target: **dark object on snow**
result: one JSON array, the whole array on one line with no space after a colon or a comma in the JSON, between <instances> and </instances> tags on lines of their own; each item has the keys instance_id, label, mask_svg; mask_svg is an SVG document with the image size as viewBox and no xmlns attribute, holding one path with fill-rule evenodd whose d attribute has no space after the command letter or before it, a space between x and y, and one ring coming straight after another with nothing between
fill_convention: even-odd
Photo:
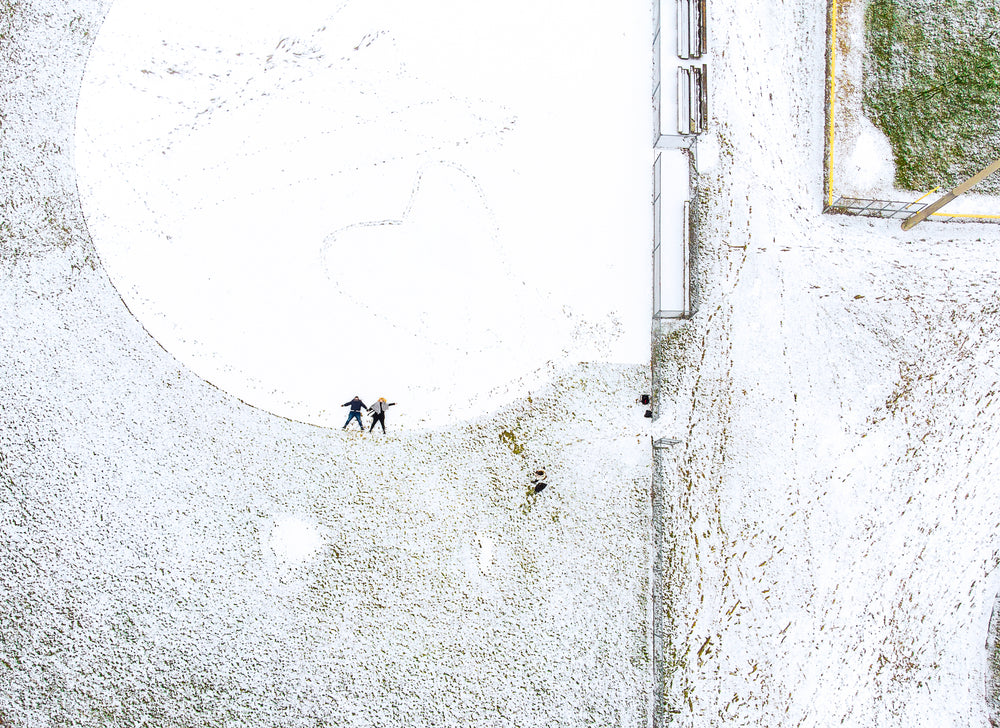
<instances>
[{"instance_id":1,"label":"dark object on snow","mask_svg":"<svg viewBox=\"0 0 1000 728\"><path fill-rule=\"evenodd\" d=\"M642 394L639 400L640 404L645 405L649 405L651 400L650 394Z\"/></svg>"},{"instance_id":2,"label":"dark object on snow","mask_svg":"<svg viewBox=\"0 0 1000 728\"><path fill-rule=\"evenodd\" d=\"M349 406L350 408L349 416L342 429L346 429L347 427L354 418L357 422L359 427L363 432L363 427L361 415L361 408L368 408L359 397L355 396L352 400L342 405L343 406Z\"/></svg>"},{"instance_id":3,"label":"dark object on snow","mask_svg":"<svg viewBox=\"0 0 1000 728\"><path fill-rule=\"evenodd\" d=\"M531 482L534 486L534 492L537 493L547 487L546 478L546 474L544 469L539 468L532 472L530 478Z\"/></svg>"},{"instance_id":4,"label":"dark object on snow","mask_svg":"<svg viewBox=\"0 0 1000 728\"><path fill-rule=\"evenodd\" d=\"M534 488L534 492L537 493L541 492L543 489L547 487L547 483L543 482L540 482L536 483Z\"/></svg>"},{"instance_id":5,"label":"dark object on snow","mask_svg":"<svg viewBox=\"0 0 1000 728\"><path fill-rule=\"evenodd\" d=\"M652 410L648 409L647 409L644 414L645 419L646 418L650 418L650 420L653 416L653 414Z\"/></svg>"}]
</instances>

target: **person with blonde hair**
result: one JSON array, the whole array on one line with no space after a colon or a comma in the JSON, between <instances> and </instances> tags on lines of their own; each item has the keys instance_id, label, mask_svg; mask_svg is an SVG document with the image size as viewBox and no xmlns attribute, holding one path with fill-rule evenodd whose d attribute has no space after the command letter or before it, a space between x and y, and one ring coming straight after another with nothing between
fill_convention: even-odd
<instances>
[{"instance_id":1,"label":"person with blonde hair","mask_svg":"<svg viewBox=\"0 0 1000 728\"><path fill-rule=\"evenodd\" d=\"M372 432L376 423L381 423L384 435L386 431L385 422L385 412L387 408L397 403L387 403L386 398L380 397L368 410L373 416L373 418L369 432Z\"/></svg>"}]
</instances>

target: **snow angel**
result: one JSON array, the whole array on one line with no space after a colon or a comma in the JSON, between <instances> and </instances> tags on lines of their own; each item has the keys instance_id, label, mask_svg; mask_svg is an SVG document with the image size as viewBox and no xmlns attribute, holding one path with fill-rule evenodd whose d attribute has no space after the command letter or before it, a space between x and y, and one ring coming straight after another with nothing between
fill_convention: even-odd
<instances>
[{"instance_id":1,"label":"snow angel","mask_svg":"<svg viewBox=\"0 0 1000 728\"><path fill-rule=\"evenodd\" d=\"M380 397L374 405L368 408L368 411L373 414L373 419L369 433L374 429L376 423L380 423L384 433L386 432L385 423L385 412L387 408L396 404L397 403L388 403L384 397Z\"/></svg>"},{"instance_id":2,"label":"snow angel","mask_svg":"<svg viewBox=\"0 0 1000 728\"><path fill-rule=\"evenodd\" d=\"M367 407L357 395L351 400L341 406L350 406L350 411L347 420L342 429L346 429L352 420L352 419L356 419L360 429L363 433L363 425L361 415L361 409Z\"/></svg>"}]
</instances>

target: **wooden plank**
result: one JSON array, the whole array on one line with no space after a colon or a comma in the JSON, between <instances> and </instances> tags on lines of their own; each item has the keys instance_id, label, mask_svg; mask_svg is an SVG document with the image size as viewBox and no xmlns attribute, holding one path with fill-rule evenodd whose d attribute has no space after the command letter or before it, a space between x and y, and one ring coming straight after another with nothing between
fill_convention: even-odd
<instances>
[{"instance_id":1,"label":"wooden plank","mask_svg":"<svg viewBox=\"0 0 1000 728\"><path fill-rule=\"evenodd\" d=\"M688 96L688 133L695 134L699 133L698 112L699 107L698 98L698 75L696 67L688 70L689 87Z\"/></svg>"},{"instance_id":2,"label":"wooden plank","mask_svg":"<svg viewBox=\"0 0 1000 728\"><path fill-rule=\"evenodd\" d=\"M698 57L707 53L707 0L696 0L699 4L699 52Z\"/></svg>"},{"instance_id":3,"label":"wooden plank","mask_svg":"<svg viewBox=\"0 0 1000 728\"><path fill-rule=\"evenodd\" d=\"M692 133L700 133L704 127L704 121L701 113L702 107L701 100L702 78L702 70L695 66L692 70L693 81L692 88L691 105L692 109L691 113L692 117Z\"/></svg>"},{"instance_id":4,"label":"wooden plank","mask_svg":"<svg viewBox=\"0 0 1000 728\"><path fill-rule=\"evenodd\" d=\"M690 109L690 82L689 78L690 74L687 68L679 67L677 78L677 128L679 134L686 134L690 133L689 129Z\"/></svg>"},{"instance_id":5,"label":"wooden plank","mask_svg":"<svg viewBox=\"0 0 1000 728\"><path fill-rule=\"evenodd\" d=\"M944 206L969 190L973 186L1000 169L1000 158L984 169L960 184L937 200L913 215L904 220L900 227L904 230L909 230Z\"/></svg>"},{"instance_id":6,"label":"wooden plank","mask_svg":"<svg viewBox=\"0 0 1000 728\"><path fill-rule=\"evenodd\" d=\"M689 22L688 34L689 40L689 51L688 58L700 58L700 39L699 0L688 0L689 10L689 14L688 18Z\"/></svg>"},{"instance_id":7,"label":"wooden plank","mask_svg":"<svg viewBox=\"0 0 1000 728\"><path fill-rule=\"evenodd\" d=\"M690 6L690 0L677 0L677 17L676 21L677 53L678 58L685 59L689 58L688 13Z\"/></svg>"},{"instance_id":8,"label":"wooden plank","mask_svg":"<svg viewBox=\"0 0 1000 728\"><path fill-rule=\"evenodd\" d=\"M703 64L701 70L700 105L700 113L702 120L702 125L701 132L708 128L708 75L707 64Z\"/></svg>"}]
</instances>

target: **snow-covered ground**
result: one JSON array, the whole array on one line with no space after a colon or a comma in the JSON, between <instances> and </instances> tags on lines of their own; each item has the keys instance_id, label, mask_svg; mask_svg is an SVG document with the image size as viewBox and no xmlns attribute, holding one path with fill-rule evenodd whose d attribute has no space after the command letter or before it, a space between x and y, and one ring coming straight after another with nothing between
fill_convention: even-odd
<instances>
[{"instance_id":1,"label":"snow-covered ground","mask_svg":"<svg viewBox=\"0 0 1000 728\"><path fill-rule=\"evenodd\" d=\"M659 451L657 513L662 525L660 598L674 609L662 615L662 716L681 726L985 726L986 626L997 595L1000 536L997 446L998 263L996 227L925 223L907 235L896 222L822 216L825 15L814 3L788 2L776 5L712 5L715 131L721 153L717 166L701 169L696 283L698 312L689 323L666 327L655 350L654 387L661 396L655 433L682 440Z\"/></svg>"},{"instance_id":2,"label":"snow-covered ground","mask_svg":"<svg viewBox=\"0 0 1000 728\"><path fill-rule=\"evenodd\" d=\"M986 627L1000 584L1000 467L997 462L1000 323L996 227L926 223L905 235L895 222L823 216L825 8L800 0L774 4L710 4L712 132L699 159L693 319L663 324L654 341L655 435L679 439L652 452L636 395L651 386L642 365L564 363L507 404L440 429L393 431L384 439L299 423L244 405L158 346L120 301L87 231L77 189L74 116L85 60L110 3L97 0L26 0L9 4L0 31L3 64L0 383L0 714L13 725L484 726L678 725L683 726L986 726ZM525 474L540 465L549 472L549 487L535 495Z\"/></svg>"},{"instance_id":3,"label":"snow-covered ground","mask_svg":"<svg viewBox=\"0 0 1000 728\"><path fill-rule=\"evenodd\" d=\"M469 726L646 725L652 709L650 464L648 425L636 397L649 389L651 151L646 133L649 12L606 1L574 14L569 7L471 9L458 3L371 5L362 3L239 6L221 17L234 34L195 38L221 4L144 6L86 0L33 0L5 5L3 16L0 343L0 719L15 726ZM149 316L173 302L172 317L191 312L189 298L201 307L186 335L210 351L250 331L250 346L218 366L232 378L218 382ZM393 398L388 435L341 431L342 403L354 393ZM114 34L120 13L136 15L132 39L152 60L93 77L109 57L101 22ZM335 287L328 310L296 310L287 283ZM261 119L295 126L287 149L248 138L246 125ZM240 389L241 367L261 366L277 394ZM501 398L471 406L469 392L512 383ZM407 158L393 176L370 168L381 154ZM376 265L364 257L373 236L395 253ZM509 84L510 97L476 97L479 82ZM337 149L309 113L314 102L339 137ZM528 473L545 469L547 488L536 493ZM108 234L128 231L117 259ZM190 45L151 42L167 30ZM247 246L227 237L229 224L247 233ZM329 75L326 64L351 66L353 75ZM358 21L319 28L329 14ZM214 188L194 165L211 162ZM316 137L323 159L313 157L304 139ZM227 329L225 313L252 318ZM158 102L123 81L148 84ZM296 169L274 169L284 150ZM312 163L318 180L295 177ZM261 12L274 24L242 23ZM284 230L283 248L266 248Z\"/></svg>"}]
</instances>

